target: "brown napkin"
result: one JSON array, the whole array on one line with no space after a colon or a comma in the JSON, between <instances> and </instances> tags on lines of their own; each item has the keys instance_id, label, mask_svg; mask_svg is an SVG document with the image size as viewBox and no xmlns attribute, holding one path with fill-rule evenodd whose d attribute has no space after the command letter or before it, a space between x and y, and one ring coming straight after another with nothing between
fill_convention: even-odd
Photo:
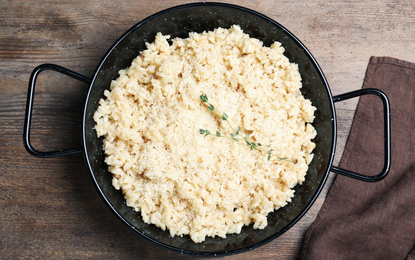
<instances>
[{"instance_id":1,"label":"brown napkin","mask_svg":"<svg viewBox=\"0 0 415 260\"><path fill-rule=\"evenodd\" d=\"M372 57L367 68L363 88L377 88L385 92L390 100L391 110L391 170L385 179L375 183L367 183L338 175L316 219L307 231L305 236L302 254L302 259L415 259L415 76L415 63L400 60L388 57ZM342 168L369 175L375 175L381 171L383 164L383 109L380 99L375 96L361 96L340 166Z\"/></svg>"}]
</instances>

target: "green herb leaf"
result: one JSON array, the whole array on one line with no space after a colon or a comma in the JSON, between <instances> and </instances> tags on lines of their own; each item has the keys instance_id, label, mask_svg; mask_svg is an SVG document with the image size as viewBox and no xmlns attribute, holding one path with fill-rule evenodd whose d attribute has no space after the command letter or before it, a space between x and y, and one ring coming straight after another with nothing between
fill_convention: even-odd
<instances>
[{"instance_id":1,"label":"green herb leaf","mask_svg":"<svg viewBox=\"0 0 415 260\"><path fill-rule=\"evenodd\" d=\"M199 129L200 134L204 134L206 136L211 134L209 130L203 129Z\"/></svg>"},{"instance_id":2,"label":"green herb leaf","mask_svg":"<svg viewBox=\"0 0 415 260\"><path fill-rule=\"evenodd\" d=\"M238 127L235 133L237 135L239 135L240 131L240 127Z\"/></svg>"},{"instance_id":3,"label":"green herb leaf","mask_svg":"<svg viewBox=\"0 0 415 260\"><path fill-rule=\"evenodd\" d=\"M275 151L272 149L271 148L268 152L268 159L267 157L268 161L269 161L272 155L272 151Z\"/></svg>"},{"instance_id":4,"label":"green herb leaf","mask_svg":"<svg viewBox=\"0 0 415 260\"><path fill-rule=\"evenodd\" d=\"M206 94L202 94L201 96L200 94L200 99L204 102L208 102L208 98Z\"/></svg>"},{"instance_id":5,"label":"green herb leaf","mask_svg":"<svg viewBox=\"0 0 415 260\"><path fill-rule=\"evenodd\" d=\"M226 113L223 113L223 115L221 117L222 120L227 120L228 118L228 117Z\"/></svg>"},{"instance_id":6,"label":"green herb leaf","mask_svg":"<svg viewBox=\"0 0 415 260\"><path fill-rule=\"evenodd\" d=\"M216 131L216 135L217 137L221 137L222 135L221 136L220 132Z\"/></svg>"},{"instance_id":7,"label":"green herb leaf","mask_svg":"<svg viewBox=\"0 0 415 260\"><path fill-rule=\"evenodd\" d=\"M256 146L256 144L255 143L251 143L250 150L252 151Z\"/></svg>"},{"instance_id":8,"label":"green herb leaf","mask_svg":"<svg viewBox=\"0 0 415 260\"><path fill-rule=\"evenodd\" d=\"M212 111L215 109L213 105L211 104L209 104L208 107L209 110Z\"/></svg>"}]
</instances>

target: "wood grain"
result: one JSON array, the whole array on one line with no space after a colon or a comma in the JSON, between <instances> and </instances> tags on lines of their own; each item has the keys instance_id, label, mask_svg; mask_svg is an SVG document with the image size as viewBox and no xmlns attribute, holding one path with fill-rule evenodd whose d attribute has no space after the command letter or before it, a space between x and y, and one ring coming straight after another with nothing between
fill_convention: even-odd
<instances>
[{"instance_id":1,"label":"wood grain","mask_svg":"<svg viewBox=\"0 0 415 260\"><path fill-rule=\"evenodd\" d=\"M75 155L50 159L34 158L25 151L22 140L27 88L30 73L38 65L44 63L54 63L68 68L90 77L101 58L118 37L137 22L156 12L189 1L133 1L129 0L111 1L93 1L54 0L44 1L2 0L0 4L0 204L0 255L5 259L39 258L58 259L83 259L87 258L124 259L162 259L191 258L157 247L133 233L109 210L97 192L81 155ZM369 56L390 56L415 62L415 4L410 1L336 1L332 0L302 1L220 1L242 5L269 16L283 25L300 39L314 55L325 73L334 95L361 88ZM72 79L49 72L39 76L36 92L32 136L33 145L40 150L80 147L80 127L82 107L86 91L85 85ZM238 255L225 257L229 259L295 259L299 258L304 233L315 218L335 176L331 173L328 182L313 207L294 227L277 239L257 249ZM336 104L338 120L338 140L334 165L338 165L346 141L358 99Z\"/></svg>"}]
</instances>

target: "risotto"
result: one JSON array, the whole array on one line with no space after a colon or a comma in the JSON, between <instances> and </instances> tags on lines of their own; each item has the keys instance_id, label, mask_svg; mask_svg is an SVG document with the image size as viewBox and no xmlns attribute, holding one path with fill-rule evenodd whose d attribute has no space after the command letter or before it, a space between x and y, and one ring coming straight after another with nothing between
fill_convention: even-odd
<instances>
[{"instance_id":1,"label":"risotto","mask_svg":"<svg viewBox=\"0 0 415 260\"><path fill-rule=\"evenodd\" d=\"M208 237L224 237L231 233L240 233L243 226L252 224L255 229L262 229L267 226L267 214L289 203L294 195L294 187L304 181L308 166L313 157L315 130L311 124L314 118L315 107L299 92L302 85L298 66L288 60L280 43L276 42L267 47L260 41L243 32L239 26L235 25L228 29L220 28L208 32L192 33L185 39L178 38L172 39L167 35L157 34L153 43L146 43L147 49L134 59L130 67L119 71L119 77L111 82L110 91L106 90L94 117L98 137L104 136L103 145L109 170L113 174L112 184L117 189L121 189L128 205L141 214L144 222L153 224L164 230L168 229L171 236L189 235L196 244L203 241ZM256 149L242 141L218 137L215 133L229 137L234 133L228 122L240 131L241 135L249 135L250 141L262 145ZM200 98L206 95L218 114L226 113L228 123L211 111ZM211 135L202 134L201 129L210 129Z\"/></svg>"}]
</instances>

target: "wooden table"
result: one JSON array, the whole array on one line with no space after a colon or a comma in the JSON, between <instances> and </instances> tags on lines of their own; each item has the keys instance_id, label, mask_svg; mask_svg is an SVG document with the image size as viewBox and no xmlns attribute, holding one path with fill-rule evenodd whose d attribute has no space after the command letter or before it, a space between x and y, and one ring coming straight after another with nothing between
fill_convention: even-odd
<instances>
[{"instance_id":1,"label":"wooden table","mask_svg":"<svg viewBox=\"0 0 415 260\"><path fill-rule=\"evenodd\" d=\"M159 10L188 2L179 0L165 1L98 1L45 1L2 0L0 4L0 190L0 255L5 259L31 258L66 259L104 258L109 259L173 259L182 256L157 247L128 229L107 207L97 192L81 154L49 159L35 158L27 153L22 142L27 86L31 71L38 65L44 63L55 63L76 71L89 77L106 51L120 35L137 22ZM245 6L271 17L286 27L304 43L317 59L327 78L334 95L361 88L369 56L390 56L415 62L415 5L409 1L273 1L227 1ZM37 85L33 118L32 143L39 150L77 147L81 145L80 125L86 85L55 73L45 72L40 75ZM315 218L324 200L334 176L330 173L330 179L315 204L300 222L280 237L258 249L225 258L232 259L294 259L299 257L304 233ZM338 141L334 165L339 163L358 100L352 100L347 102L336 103L338 118Z\"/></svg>"}]
</instances>

